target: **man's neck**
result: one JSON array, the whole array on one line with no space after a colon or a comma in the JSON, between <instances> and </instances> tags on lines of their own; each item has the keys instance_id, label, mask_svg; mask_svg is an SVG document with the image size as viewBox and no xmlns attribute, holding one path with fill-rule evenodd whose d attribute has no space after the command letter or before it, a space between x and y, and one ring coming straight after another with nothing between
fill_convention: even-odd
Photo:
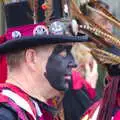
<instances>
[{"instance_id":1,"label":"man's neck","mask_svg":"<svg viewBox=\"0 0 120 120\"><path fill-rule=\"evenodd\" d=\"M21 89L30 96L31 96L45 103L47 102L46 98L40 94L38 94L38 91L37 93L35 87L33 87L29 84L27 84L27 85L17 81L16 79L7 79L7 81L6 82L14 85L20 88ZM27 86L27 87L26 88L26 86ZM30 86L31 86L31 87L30 88ZM33 88L33 89L32 90L32 88Z\"/></svg>"},{"instance_id":2,"label":"man's neck","mask_svg":"<svg viewBox=\"0 0 120 120\"><path fill-rule=\"evenodd\" d=\"M51 86L48 81L49 80L44 79L43 80L41 76L41 79L37 79L35 75L34 77L32 73L32 75L24 72L14 72L9 74L8 72L8 78L6 82L10 83L19 87L20 88L29 95L45 103L46 103L48 99L53 98L55 96L59 95L60 93L58 91L51 87Z\"/></svg>"},{"instance_id":3,"label":"man's neck","mask_svg":"<svg viewBox=\"0 0 120 120\"><path fill-rule=\"evenodd\" d=\"M47 88L44 86L44 83L41 83L41 86L40 88L39 85L40 83L35 82L38 80L35 79L35 75L33 78L33 74L31 77L31 74L25 74L27 73L23 74L19 73L21 72L16 73L18 72L12 72L9 74L8 72L8 78L6 82L10 83L20 88L29 95L33 97L38 99L39 100L43 102L46 102L47 100L47 94L48 94L46 90L43 88ZM23 71L22 73L24 73Z\"/></svg>"}]
</instances>

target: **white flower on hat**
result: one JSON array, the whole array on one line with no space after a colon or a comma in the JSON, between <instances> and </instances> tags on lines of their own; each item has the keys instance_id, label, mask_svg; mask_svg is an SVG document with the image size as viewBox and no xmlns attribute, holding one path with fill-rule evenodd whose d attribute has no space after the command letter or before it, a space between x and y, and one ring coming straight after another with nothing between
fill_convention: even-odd
<instances>
[{"instance_id":1,"label":"white flower on hat","mask_svg":"<svg viewBox=\"0 0 120 120\"><path fill-rule=\"evenodd\" d=\"M12 33L12 37L13 39L18 38L20 38L22 36L20 32L18 31L13 31Z\"/></svg>"},{"instance_id":2,"label":"white flower on hat","mask_svg":"<svg viewBox=\"0 0 120 120\"><path fill-rule=\"evenodd\" d=\"M56 35L63 35L65 31L65 27L64 23L59 21L57 21L53 22L49 27L49 30L51 34Z\"/></svg>"},{"instance_id":3,"label":"white flower on hat","mask_svg":"<svg viewBox=\"0 0 120 120\"><path fill-rule=\"evenodd\" d=\"M33 35L35 36L38 35L48 35L49 33L48 28L46 26L42 25L39 25L35 27L33 31Z\"/></svg>"}]
</instances>

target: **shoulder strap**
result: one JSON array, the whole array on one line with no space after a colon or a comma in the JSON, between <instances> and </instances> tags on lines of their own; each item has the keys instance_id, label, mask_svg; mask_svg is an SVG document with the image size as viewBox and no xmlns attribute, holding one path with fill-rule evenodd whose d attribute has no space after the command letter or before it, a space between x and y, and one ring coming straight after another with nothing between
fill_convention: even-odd
<instances>
[{"instance_id":1,"label":"shoulder strap","mask_svg":"<svg viewBox=\"0 0 120 120\"><path fill-rule=\"evenodd\" d=\"M20 108L27 112L33 119L34 120L36 120L37 112L34 104L28 95L22 91L22 90L15 86L7 83L3 84L0 84L0 90L2 95L7 97L9 100L6 102L10 102L8 101L10 100Z\"/></svg>"},{"instance_id":2,"label":"shoulder strap","mask_svg":"<svg viewBox=\"0 0 120 120\"><path fill-rule=\"evenodd\" d=\"M11 111L11 108L13 110L17 113L18 117L22 120L27 120L25 115L22 109L20 109L20 107L11 100L6 96L5 96L1 94L0 95L0 104L3 103L1 104L6 104L11 107L9 107Z\"/></svg>"},{"instance_id":3,"label":"shoulder strap","mask_svg":"<svg viewBox=\"0 0 120 120\"><path fill-rule=\"evenodd\" d=\"M13 103L17 105L17 107L18 105L20 109L21 108L30 114L34 119L35 120L36 120L36 117L32 110L32 109L29 103L23 98L17 94L12 91L5 89L7 90L3 90L2 93L2 94L6 96L10 99L11 99L10 104L12 100L13 101L15 101L10 105L13 105Z\"/></svg>"}]
</instances>

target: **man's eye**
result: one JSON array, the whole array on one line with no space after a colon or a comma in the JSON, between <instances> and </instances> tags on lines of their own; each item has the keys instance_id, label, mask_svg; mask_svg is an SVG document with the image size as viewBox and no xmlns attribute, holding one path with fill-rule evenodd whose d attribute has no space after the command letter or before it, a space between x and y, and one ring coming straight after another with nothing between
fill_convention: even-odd
<instances>
[{"instance_id":1,"label":"man's eye","mask_svg":"<svg viewBox=\"0 0 120 120\"><path fill-rule=\"evenodd\" d=\"M67 51L65 50L59 53L59 55L63 57L66 57L67 55Z\"/></svg>"}]
</instances>

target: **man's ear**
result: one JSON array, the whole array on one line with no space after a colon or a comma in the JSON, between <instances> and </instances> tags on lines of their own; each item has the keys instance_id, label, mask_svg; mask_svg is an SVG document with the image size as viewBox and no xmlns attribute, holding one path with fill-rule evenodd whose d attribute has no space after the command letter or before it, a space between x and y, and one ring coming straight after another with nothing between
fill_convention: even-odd
<instances>
[{"instance_id":1,"label":"man's ear","mask_svg":"<svg viewBox=\"0 0 120 120\"><path fill-rule=\"evenodd\" d=\"M35 68L37 61L37 54L35 50L33 49L27 49L25 53L25 61L29 68L30 69L35 70Z\"/></svg>"}]
</instances>

